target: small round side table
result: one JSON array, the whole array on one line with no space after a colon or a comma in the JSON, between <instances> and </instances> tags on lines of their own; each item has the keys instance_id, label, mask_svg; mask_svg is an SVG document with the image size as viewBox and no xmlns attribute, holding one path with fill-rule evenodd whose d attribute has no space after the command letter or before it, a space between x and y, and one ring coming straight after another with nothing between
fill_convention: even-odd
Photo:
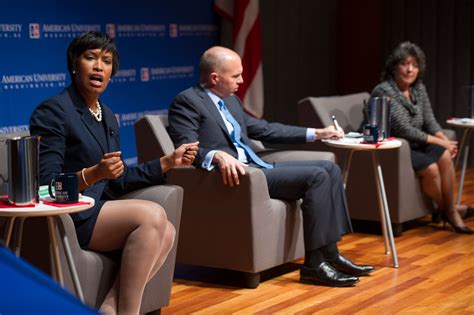
<instances>
[{"instance_id":1,"label":"small round side table","mask_svg":"<svg viewBox=\"0 0 474 315\"><path fill-rule=\"evenodd\" d=\"M0 208L0 216L7 217L7 226L5 234L5 245L12 248L16 255L20 256L21 243L22 239L23 224L26 219L30 217L46 217L48 225L48 230L50 241L50 249L51 261L53 265L53 277L64 287L64 282L56 236L56 230L61 239L69 269L72 278L76 293L80 300L84 302L83 294L70 248L69 242L63 224L59 217L60 215L76 213L90 208L94 206L94 199L86 196L81 196L78 203L65 206L58 207L46 204L42 200L33 207L14 207ZM11 246L11 241L13 232L15 233L15 243ZM18 219L18 223L15 224L16 219Z\"/></svg>"},{"instance_id":2,"label":"small round side table","mask_svg":"<svg viewBox=\"0 0 474 315\"><path fill-rule=\"evenodd\" d=\"M351 163L353 153L357 151L371 151L373 168L376 175L377 193L379 204L382 228L385 244L385 254L392 254L393 266L394 268L398 268L399 266L394 239L391 223L390 215L383 178L382 169L378 159L378 151L383 150L398 149L401 145L401 141L395 139L382 141L377 144L369 144L361 143L362 140L350 138L345 138L337 140L323 140L327 145L350 150L349 157L343 169L343 173L344 187L346 184Z\"/></svg>"},{"instance_id":3,"label":"small round side table","mask_svg":"<svg viewBox=\"0 0 474 315\"><path fill-rule=\"evenodd\" d=\"M463 188L468 159L470 145L470 141L471 133L474 128L474 119L464 118L459 119L453 119L447 120L447 124L451 126L464 129L462 138L461 143L459 147L459 151L455 163L455 168L456 170L461 156L463 153L463 158L458 188L458 192L456 202L459 205L461 202Z\"/></svg>"}]
</instances>

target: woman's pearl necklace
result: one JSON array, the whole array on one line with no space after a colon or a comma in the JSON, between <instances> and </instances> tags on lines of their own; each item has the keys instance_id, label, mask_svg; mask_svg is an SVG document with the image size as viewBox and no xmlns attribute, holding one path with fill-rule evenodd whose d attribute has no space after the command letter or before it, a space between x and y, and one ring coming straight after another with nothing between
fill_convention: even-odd
<instances>
[{"instance_id":1,"label":"woman's pearl necklace","mask_svg":"<svg viewBox=\"0 0 474 315\"><path fill-rule=\"evenodd\" d=\"M102 112L101 107L99 102L98 101L96 102L97 110L94 112L89 106L89 110L90 112L97 121L100 122L102 121Z\"/></svg>"}]
</instances>

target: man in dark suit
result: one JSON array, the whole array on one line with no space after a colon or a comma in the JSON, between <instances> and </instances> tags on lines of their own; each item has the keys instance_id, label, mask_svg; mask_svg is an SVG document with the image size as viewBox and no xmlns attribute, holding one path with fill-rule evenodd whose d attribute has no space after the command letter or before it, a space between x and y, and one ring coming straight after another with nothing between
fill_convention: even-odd
<instances>
[{"instance_id":1,"label":"man in dark suit","mask_svg":"<svg viewBox=\"0 0 474 315\"><path fill-rule=\"evenodd\" d=\"M342 137L342 131L336 130L333 126L321 129L305 128L268 122L254 118L244 112L240 101L234 94L243 82L242 75L243 70L240 57L233 51L223 47L216 46L209 49L201 56L200 67L200 84L178 94L169 108L169 132L176 146L190 142L199 141L200 145L194 165L210 170L217 166L222 174L224 184L232 186L239 185L239 175L245 174L245 167L259 167L264 173L267 180L270 196L274 198L289 200L304 199L302 204L305 250L305 262L301 269L301 281L331 286L351 286L359 281L358 276L366 275L374 270L372 266L356 265L339 253L336 244L343 234L349 233L352 229L350 224L340 170L335 164L329 161L298 161L269 164L259 158L250 147L250 138L272 143L301 143L318 139L337 138Z\"/></svg>"}]
</instances>

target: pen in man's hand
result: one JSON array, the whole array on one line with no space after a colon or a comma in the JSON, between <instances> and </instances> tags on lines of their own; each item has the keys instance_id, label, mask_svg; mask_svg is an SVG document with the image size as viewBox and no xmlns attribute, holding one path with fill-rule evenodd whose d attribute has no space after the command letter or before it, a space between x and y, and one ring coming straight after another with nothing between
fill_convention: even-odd
<instances>
[{"instance_id":1,"label":"pen in man's hand","mask_svg":"<svg viewBox=\"0 0 474 315\"><path fill-rule=\"evenodd\" d=\"M343 130L339 125L334 115L331 116L331 117L333 121L334 126L337 131L341 131L343 132L343 136L344 138L344 134Z\"/></svg>"}]
</instances>

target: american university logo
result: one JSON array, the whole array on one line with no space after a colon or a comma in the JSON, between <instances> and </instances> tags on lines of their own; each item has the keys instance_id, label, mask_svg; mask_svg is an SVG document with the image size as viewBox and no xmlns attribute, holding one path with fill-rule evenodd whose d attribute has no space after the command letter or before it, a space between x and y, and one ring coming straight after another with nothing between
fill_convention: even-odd
<instances>
[{"instance_id":1,"label":"american university logo","mask_svg":"<svg viewBox=\"0 0 474 315\"><path fill-rule=\"evenodd\" d=\"M143 67L140 69L140 73L141 81L144 82L148 82L150 79L150 75L149 68L147 67Z\"/></svg>"},{"instance_id":2,"label":"american university logo","mask_svg":"<svg viewBox=\"0 0 474 315\"><path fill-rule=\"evenodd\" d=\"M52 39L73 38L84 32L91 31L101 31L101 24L49 24L29 23L29 37L32 39L47 38Z\"/></svg>"},{"instance_id":3,"label":"american university logo","mask_svg":"<svg viewBox=\"0 0 474 315\"><path fill-rule=\"evenodd\" d=\"M116 29L115 24L106 24L106 33L110 36L108 37L115 38L116 36Z\"/></svg>"},{"instance_id":4,"label":"american university logo","mask_svg":"<svg viewBox=\"0 0 474 315\"><path fill-rule=\"evenodd\" d=\"M0 77L0 87L4 90L34 89L41 88L50 88L65 87L66 83L66 73L62 72L57 73L42 73L10 74L2 74Z\"/></svg>"},{"instance_id":5,"label":"american university logo","mask_svg":"<svg viewBox=\"0 0 474 315\"><path fill-rule=\"evenodd\" d=\"M156 67L150 67L150 80L154 81L155 80L159 80L182 79L189 79L194 77L195 69L194 65L184 65L180 66Z\"/></svg>"},{"instance_id":6,"label":"american university logo","mask_svg":"<svg viewBox=\"0 0 474 315\"><path fill-rule=\"evenodd\" d=\"M140 78L141 82L145 82L158 80L179 79L188 79L194 77L195 69L194 65L184 65L182 66L156 67L142 67L140 70Z\"/></svg>"},{"instance_id":7,"label":"american university logo","mask_svg":"<svg viewBox=\"0 0 474 315\"><path fill-rule=\"evenodd\" d=\"M119 69L110 82L113 83L123 83L136 82L136 76L137 72L136 69L131 68L129 69Z\"/></svg>"},{"instance_id":8,"label":"american university logo","mask_svg":"<svg viewBox=\"0 0 474 315\"><path fill-rule=\"evenodd\" d=\"M0 40L1 38L12 39L20 39L22 35L22 24L14 24L0 23Z\"/></svg>"},{"instance_id":9,"label":"american university logo","mask_svg":"<svg viewBox=\"0 0 474 315\"><path fill-rule=\"evenodd\" d=\"M216 36L217 32L217 26L213 24L180 24L171 23L169 26L169 38L186 37L209 37Z\"/></svg>"},{"instance_id":10,"label":"american university logo","mask_svg":"<svg viewBox=\"0 0 474 315\"><path fill-rule=\"evenodd\" d=\"M169 36L170 38L174 38L178 37L178 25L173 23L174 24L169 24Z\"/></svg>"},{"instance_id":11,"label":"american university logo","mask_svg":"<svg viewBox=\"0 0 474 315\"><path fill-rule=\"evenodd\" d=\"M30 23L29 26L29 37L32 39L39 39L40 37L40 30L39 23Z\"/></svg>"},{"instance_id":12,"label":"american university logo","mask_svg":"<svg viewBox=\"0 0 474 315\"><path fill-rule=\"evenodd\" d=\"M166 25L164 24L115 24L116 30L116 36L119 37L137 38L150 37L166 37Z\"/></svg>"},{"instance_id":13,"label":"american university logo","mask_svg":"<svg viewBox=\"0 0 474 315\"><path fill-rule=\"evenodd\" d=\"M29 131L29 125L16 125L12 126L6 126L0 127L0 134L15 133L24 132Z\"/></svg>"},{"instance_id":14,"label":"american university logo","mask_svg":"<svg viewBox=\"0 0 474 315\"><path fill-rule=\"evenodd\" d=\"M63 190L62 183L63 182L55 182L55 189L59 191Z\"/></svg>"},{"instance_id":15,"label":"american university logo","mask_svg":"<svg viewBox=\"0 0 474 315\"><path fill-rule=\"evenodd\" d=\"M159 110L149 110L137 112L129 112L120 114L120 118L116 118L121 122L119 123L120 127L123 127L134 126L134 125L138 119L139 119L145 115L160 115L167 114L169 110L165 109L161 109ZM149 106L152 107L153 105Z\"/></svg>"}]
</instances>

